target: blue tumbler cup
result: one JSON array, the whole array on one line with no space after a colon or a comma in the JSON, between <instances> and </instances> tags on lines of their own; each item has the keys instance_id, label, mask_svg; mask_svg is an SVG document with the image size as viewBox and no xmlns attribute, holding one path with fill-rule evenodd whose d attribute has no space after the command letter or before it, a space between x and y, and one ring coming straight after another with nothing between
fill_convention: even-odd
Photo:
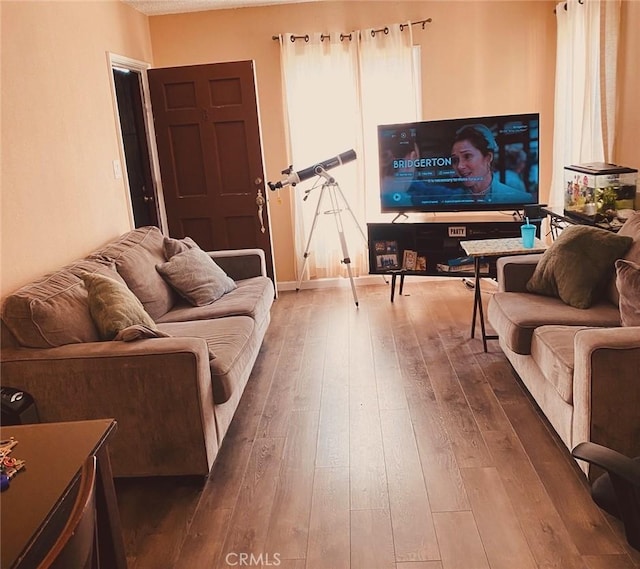
<instances>
[{"instance_id":1,"label":"blue tumbler cup","mask_svg":"<svg viewBox=\"0 0 640 569\"><path fill-rule=\"evenodd\" d=\"M533 248L536 230L536 226L532 224L527 223L522 225L521 228L522 243L524 248Z\"/></svg>"}]
</instances>

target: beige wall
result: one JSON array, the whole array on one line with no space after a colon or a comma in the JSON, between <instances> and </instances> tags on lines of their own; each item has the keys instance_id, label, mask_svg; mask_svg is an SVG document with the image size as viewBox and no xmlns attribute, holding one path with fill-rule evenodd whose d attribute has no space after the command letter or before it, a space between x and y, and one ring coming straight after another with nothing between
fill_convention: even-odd
<instances>
[{"instance_id":1,"label":"beige wall","mask_svg":"<svg viewBox=\"0 0 640 569\"><path fill-rule=\"evenodd\" d=\"M1 280L0 295L4 295L33 278L87 253L130 228L128 204L123 179L114 179L112 161L119 158L119 145L111 92L107 51L151 63L151 49L147 17L120 2L39 2L2 0L1 5L2 23L1 102L2 107Z\"/></svg>"},{"instance_id":2,"label":"beige wall","mask_svg":"<svg viewBox=\"0 0 640 569\"><path fill-rule=\"evenodd\" d=\"M155 67L251 59L255 59L262 121L265 164L268 179L276 179L287 164L282 106L281 74L278 42L272 40L272 35L285 32L302 33L310 31L346 31L428 18L434 19L424 31L414 25L414 43L422 45L423 113L425 119L444 118L541 111L542 135L542 178L543 198L549 183L553 116L553 92L555 56L555 31L554 2L527 1L517 2L474 2L392 1L369 2L363 1L321 2L150 17L150 25ZM291 189L285 189L279 195L269 194L277 274L280 281L295 281L292 247Z\"/></svg>"},{"instance_id":3,"label":"beige wall","mask_svg":"<svg viewBox=\"0 0 640 569\"><path fill-rule=\"evenodd\" d=\"M618 107L616 129L616 138L612 160L614 163L640 169L640 107L639 103L640 85L640 73L638 73L640 57L640 1L632 0L622 2L620 49L618 76ZM636 208L640 210L640 203L636 203Z\"/></svg>"},{"instance_id":4,"label":"beige wall","mask_svg":"<svg viewBox=\"0 0 640 569\"><path fill-rule=\"evenodd\" d=\"M287 163L282 113L278 43L270 37L284 31L347 30L431 17L434 21L423 31L415 29L415 41L423 47L424 115L426 119L539 110L542 114L542 188L548 185L550 174L555 34L554 1L455 2L441 1L374 2L323 2L147 18L120 2L37 2L1 0L0 9L2 31L1 92L2 169L0 234L1 244L0 297L41 274L87 253L131 227L124 182L113 178L112 161L120 156L106 60L107 51L164 66L248 59L256 59L267 176L274 179ZM623 10L619 88L618 137L613 161L640 167L639 145L640 117L637 107L640 79L636 69L640 54L640 2L624 1ZM278 279L294 281L289 193L286 189L279 198L270 193Z\"/></svg>"}]
</instances>

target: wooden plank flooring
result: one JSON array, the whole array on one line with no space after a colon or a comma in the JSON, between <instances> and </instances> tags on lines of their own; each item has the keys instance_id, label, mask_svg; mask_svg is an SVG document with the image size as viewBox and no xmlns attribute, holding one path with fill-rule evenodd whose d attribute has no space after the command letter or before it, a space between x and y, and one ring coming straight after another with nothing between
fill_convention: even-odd
<instances>
[{"instance_id":1,"label":"wooden plank flooring","mask_svg":"<svg viewBox=\"0 0 640 569\"><path fill-rule=\"evenodd\" d=\"M491 341L485 355L480 339L469 339L473 294L457 279L407 280L403 295L390 304L388 285L358 286L359 309L347 288L281 293L272 310L272 321L254 371L212 472L206 481L184 478L116 480L116 484L130 569L228 569L232 566L295 569L632 569L640 567L640 555L626 544L620 524L593 505L583 476L512 372L496 342ZM491 283L483 283L485 302L494 289Z\"/></svg>"}]
</instances>

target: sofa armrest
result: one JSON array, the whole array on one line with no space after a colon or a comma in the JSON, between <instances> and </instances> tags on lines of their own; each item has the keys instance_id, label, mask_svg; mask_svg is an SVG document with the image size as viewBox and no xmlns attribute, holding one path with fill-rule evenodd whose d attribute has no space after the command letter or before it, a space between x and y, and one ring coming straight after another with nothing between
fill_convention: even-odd
<instances>
[{"instance_id":1,"label":"sofa armrest","mask_svg":"<svg viewBox=\"0 0 640 569\"><path fill-rule=\"evenodd\" d=\"M533 274L538 262L543 257L541 253L500 257L496 262L497 276L499 292L527 292L526 288L526 284Z\"/></svg>"},{"instance_id":2,"label":"sofa armrest","mask_svg":"<svg viewBox=\"0 0 640 569\"><path fill-rule=\"evenodd\" d=\"M115 476L179 475L188 474L207 475L217 452L218 444L216 433L208 348L204 339L175 337L147 339L131 342L100 342L68 345L49 349L10 348L2 350L2 385L22 388L34 397L40 418L44 422L70 421L114 417L120 426L109 445Z\"/></svg>"},{"instance_id":3,"label":"sofa armrest","mask_svg":"<svg viewBox=\"0 0 640 569\"><path fill-rule=\"evenodd\" d=\"M209 251L208 253L225 272L229 276L235 281L242 280L258 276L267 276L265 255L263 250L259 249L240 249L238 250L231 250Z\"/></svg>"},{"instance_id":4,"label":"sofa armrest","mask_svg":"<svg viewBox=\"0 0 640 569\"><path fill-rule=\"evenodd\" d=\"M637 378L640 367L640 327L616 327L612 328L592 328L579 331L576 335L574 346L574 407L573 440L574 446L581 442L593 442L607 447L627 456L640 456L640 383Z\"/></svg>"}]
</instances>

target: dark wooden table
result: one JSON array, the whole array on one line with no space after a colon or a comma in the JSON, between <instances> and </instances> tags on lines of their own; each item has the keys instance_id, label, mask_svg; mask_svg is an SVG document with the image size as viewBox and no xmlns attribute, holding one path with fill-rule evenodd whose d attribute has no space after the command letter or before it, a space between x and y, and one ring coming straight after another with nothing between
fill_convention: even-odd
<instances>
[{"instance_id":1,"label":"dark wooden table","mask_svg":"<svg viewBox=\"0 0 640 569\"><path fill-rule=\"evenodd\" d=\"M3 440L13 437L18 441L10 456L26 460L26 467L11 480L10 487L0 495L1 569L33 568L39 563L59 535L72 509L77 493L81 466L90 455L97 457L97 523L101 566L116 569L125 569L127 565L113 480L107 445L108 439L116 429L116 421L109 419L100 420L1 427L0 435Z\"/></svg>"}]
</instances>

